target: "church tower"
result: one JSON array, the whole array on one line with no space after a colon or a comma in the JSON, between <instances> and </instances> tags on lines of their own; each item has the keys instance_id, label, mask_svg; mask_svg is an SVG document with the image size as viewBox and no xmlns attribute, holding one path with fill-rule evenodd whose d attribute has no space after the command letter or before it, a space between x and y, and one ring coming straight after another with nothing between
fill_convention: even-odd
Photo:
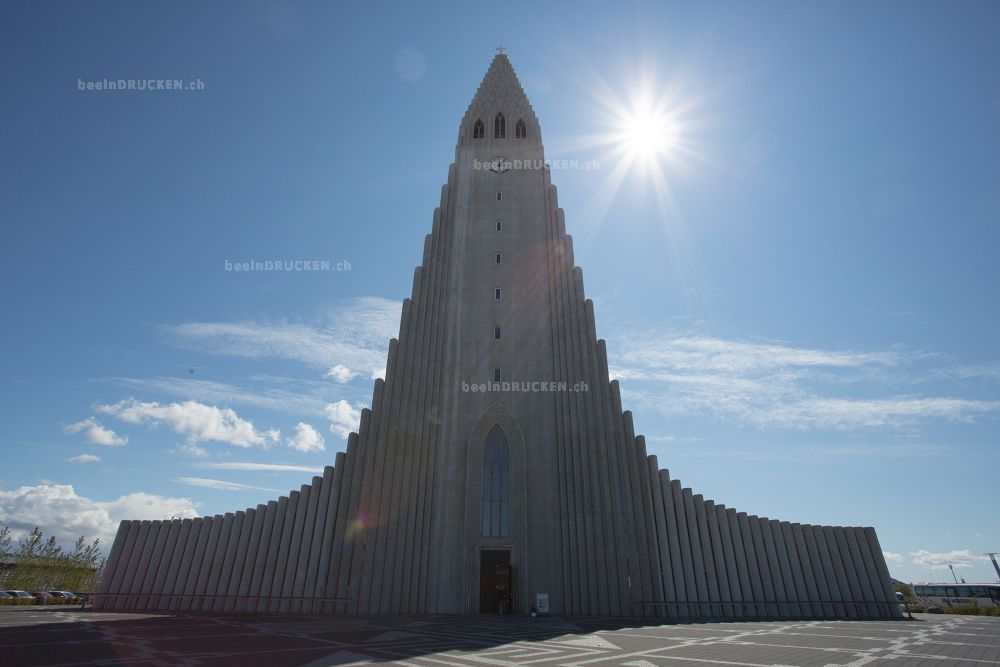
<instances>
[{"instance_id":1,"label":"church tower","mask_svg":"<svg viewBox=\"0 0 1000 667\"><path fill-rule=\"evenodd\" d=\"M597 339L592 301L585 298L583 280L544 159L540 125L506 55L496 55L459 126L456 154L402 312L398 339L390 341L385 380L376 380L371 405L332 468L288 496L242 512L190 520L123 522L114 543L95 608L382 614L415 613L494 613L504 603L516 614L546 605L557 614L683 618L895 618L899 613L874 529L802 525L746 515L695 494L657 466L621 405L618 381L609 381L605 342Z\"/></svg>"}]
</instances>

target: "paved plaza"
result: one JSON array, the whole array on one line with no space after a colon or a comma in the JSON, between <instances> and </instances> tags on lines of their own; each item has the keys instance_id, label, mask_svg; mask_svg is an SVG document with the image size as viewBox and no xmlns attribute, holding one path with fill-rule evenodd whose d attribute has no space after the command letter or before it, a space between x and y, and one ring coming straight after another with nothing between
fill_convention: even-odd
<instances>
[{"instance_id":1,"label":"paved plaza","mask_svg":"<svg viewBox=\"0 0 1000 667\"><path fill-rule=\"evenodd\" d=\"M468 616L370 617L292 616L205 616L189 614L129 614L24 607L0 609L0 666L66 665L355 665L370 664L419 665L423 667L537 665L541 667L568 665L621 665L631 667L698 665L892 666L929 665L938 667L1000 664L1000 617L916 615L917 621L811 621L731 622L654 625L617 619Z\"/></svg>"}]
</instances>

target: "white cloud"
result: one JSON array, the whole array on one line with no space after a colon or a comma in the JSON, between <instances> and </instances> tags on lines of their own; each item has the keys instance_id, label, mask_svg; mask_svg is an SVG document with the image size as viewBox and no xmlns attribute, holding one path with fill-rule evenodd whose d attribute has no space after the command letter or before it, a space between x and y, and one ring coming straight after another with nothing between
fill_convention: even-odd
<instances>
[{"instance_id":1,"label":"white cloud","mask_svg":"<svg viewBox=\"0 0 1000 667\"><path fill-rule=\"evenodd\" d=\"M80 464L95 462L99 462L102 460L99 456L88 454L83 454L76 456L67 458L66 461L68 462Z\"/></svg>"},{"instance_id":2,"label":"white cloud","mask_svg":"<svg viewBox=\"0 0 1000 667\"><path fill-rule=\"evenodd\" d=\"M35 486L23 486L9 491L0 489L0 525L9 525L12 529L23 531L39 526L46 535L53 535L63 542L71 542L81 535L89 539L100 538L107 554L121 519L144 519L193 518L197 516L196 505L191 499L166 497L140 492L124 495L110 502L99 502L77 494L72 485L45 482Z\"/></svg>"},{"instance_id":3,"label":"white cloud","mask_svg":"<svg viewBox=\"0 0 1000 667\"><path fill-rule=\"evenodd\" d=\"M186 454L198 458L203 458L208 456L207 450L192 442L186 442L178 445L169 451L172 453L179 453Z\"/></svg>"},{"instance_id":4,"label":"white cloud","mask_svg":"<svg viewBox=\"0 0 1000 667\"><path fill-rule=\"evenodd\" d=\"M384 380L386 375L386 370L384 366L380 368L375 369L371 372L370 379L373 380L380 379Z\"/></svg>"},{"instance_id":5,"label":"white cloud","mask_svg":"<svg viewBox=\"0 0 1000 667\"><path fill-rule=\"evenodd\" d=\"M349 301L311 323L267 322L197 322L163 326L164 332L179 345L210 353L251 358L277 358L295 360L313 366L328 369L341 365L349 369L374 369L384 365L389 340L398 334L401 302L375 297L365 297Z\"/></svg>"},{"instance_id":6,"label":"white cloud","mask_svg":"<svg viewBox=\"0 0 1000 667\"><path fill-rule=\"evenodd\" d=\"M901 564L905 558L900 554L888 551L883 551L883 555L887 563L896 564Z\"/></svg>"},{"instance_id":7,"label":"white cloud","mask_svg":"<svg viewBox=\"0 0 1000 667\"><path fill-rule=\"evenodd\" d=\"M343 438L347 438L351 432L355 431L359 425L361 414L360 410L351 406L345 399L326 405L326 413L327 417L331 422L330 430Z\"/></svg>"},{"instance_id":8,"label":"white cloud","mask_svg":"<svg viewBox=\"0 0 1000 667\"><path fill-rule=\"evenodd\" d=\"M908 554L913 557L912 563L934 570L947 570L950 564L954 569L967 568L988 561L988 557L976 554L969 550L956 550L940 553L936 553L922 549Z\"/></svg>"},{"instance_id":9,"label":"white cloud","mask_svg":"<svg viewBox=\"0 0 1000 667\"><path fill-rule=\"evenodd\" d=\"M198 468L206 469L227 470L254 471L297 472L308 472L318 474L323 473L323 467L286 464L258 463L253 462L219 462L195 464Z\"/></svg>"},{"instance_id":10,"label":"white cloud","mask_svg":"<svg viewBox=\"0 0 1000 667\"><path fill-rule=\"evenodd\" d=\"M325 451L325 441L322 435L318 432L310 425L303 422L300 422L295 425L296 432L295 436L286 439L287 446L298 451L305 453L318 452Z\"/></svg>"},{"instance_id":11,"label":"white cloud","mask_svg":"<svg viewBox=\"0 0 1000 667\"><path fill-rule=\"evenodd\" d=\"M329 369L325 376L332 378L339 383L344 383L348 382L358 374L341 364L338 364Z\"/></svg>"},{"instance_id":12,"label":"white cloud","mask_svg":"<svg viewBox=\"0 0 1000 667\"><path fill-rule=\"evenodd\" d=\"M277 490L268 488L207 478L195 477L180 477L175 479L176 482L191 486L220 490L235 491L251 490L270 491L275 491Z\"/></svg>"},{"instance_id":13,"label":"white cloud","mask_svg":"<svg viewBox=\"0 0 1000 667\"><path fill-rule=\"evenodd\" d=\"M118 436L114 431L103 426L92 417L89 417L81 421L64 427L65 434L74 434L85 430L85 440L90 443L110 447L123 446L128 443L128 438Z\"/></svg>"},{"instance_id":14,"label":"white cloud","mask_svg":"<svg viewBox=\"0 0 1000 667\"><path fill-rule=\"evenodd\" d=\"M245 448L254 447L265 447L278 440L280 434L274 430L260 432L251 421L240 418L232 409L206 405L192 401L164 404L153 402L142 402L129 398L112 405L101 405L96 409L128 423L158 425L165 424L177 433L186 436L189 445L207 441L218 441Z\"/></svg>"},{"instance_id":15,"label":"white cloud","mask_svg":"<svg viewBox=\"0 0 1000 667\"><path fill-rule=\"evenodd\" d=\"M143 393L158 392L206 403L242 405L284 413L315 417L324 415L324 408L327 403L340 397L338 391L327 382L258 375L248 378L248 386L237 386L232 384L205 380L196 380L186 377L128 378L118 377L108 379L114 383Z\"/></svg>"},{"instance_id":16,"label":"white cloud","mask_svg":"<svg viewBox=\"0 0 1000 667\"><path fill-rule=\"evenodd\" d=\"M821 428L848 429L884 427L901 429L929 419L969 422L982 415L1000 413L1000 401L972 400L947 396L869 395L892 382L910 387L914 379L906 377L902 367L932 356L893 350L877 352L832 351L665 332L639 335L627 330L622 332L623 351L611 351L611 375L624 381L622 391L628 399L672 417L713 415L732 422L764 428L806 429ZM867 395L858 396L857 386L863 386Z\"/></svg>"}]
</instances>

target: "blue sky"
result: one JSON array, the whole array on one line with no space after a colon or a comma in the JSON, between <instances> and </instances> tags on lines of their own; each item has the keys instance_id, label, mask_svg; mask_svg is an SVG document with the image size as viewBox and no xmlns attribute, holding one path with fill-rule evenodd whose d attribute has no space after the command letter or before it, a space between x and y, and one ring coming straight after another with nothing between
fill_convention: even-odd
<instances>
[{"instance_id":1,"label":"blue sky","mask_svg":"<svg viewBox=\"0 0 1000 667\"><path fill-rule=\"evenodd\" d=\"M208 515L254 505L303 484L341 448L381 366L454 153L458 124L498 45L507 50L540 120L548 158L598 162L599 169L553 169L553 177L625 403L662 467L705 496L747 512L795 521L876 526L893 575L906 580L946 580L949 561L968 581L995 579L981 553L1000 549L996 496L1000 402L998 223L1000 219L1000 12L995 3L591 3L417 4L407 3L16 3L0 7L0 225L0 410L4 473L0 488L0 523L108 538L119 518ZM595 140L620 130L608 109L628 108L643 88L664 101L677 129L676 148L648 165L626 165L619 145ZM227 273L224 262L254 259L347 261L350 271ZM80 80L200 79L203 90L80 91Z\"/></svg>"}]
</instances>

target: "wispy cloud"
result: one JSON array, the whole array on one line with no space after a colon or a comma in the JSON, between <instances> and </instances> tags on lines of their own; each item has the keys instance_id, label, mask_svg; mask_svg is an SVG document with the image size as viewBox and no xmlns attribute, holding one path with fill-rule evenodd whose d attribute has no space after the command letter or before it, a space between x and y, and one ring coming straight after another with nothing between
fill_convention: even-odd
<instances>
[{"instance_id":1,"label":"wispy cloud","mask_svg":"<svg viewBox=\"0 0 1000 667\"><path fill-rule=\"evenodd\" d=\"M258 375L253 375L246 379L242 386L216 381L191 379L186 377L159 377L147 379L116 377L106 381L140 392L154 392L201 402L229 406L243 406L302 416L321 417L325 415L325 405L343 397L343 388L332 385L327 381Z\"/></svg>"},{"instance_id":2,"label":"wispy cloud","mask_svg":"<svg viewBox=\"0 0 1000 667\"><path fill-rule=\"evenodd\" d=\"M312 466L288 464L261 463L253 462L238 462L228 461L226 462L217 462L194 464L196 467L204 469L247 471L295 472L307 472L317 474L322 474L323 470L323 466Z\"/></svg>"},{"instance_id":3,"label":"wispy cloud","mask_svg":"<svg viewBox=\"0 0 1000 667\"><path fill-rule=\"evenodd\" d=\"M276 492L278 490L215 479L196 477L177 477L174 481L185 485L219 490L232 491L255 490Z\"/></svg>"},{"instance_id":4,"label":"wispy cloud","mask_svg":"<svg viewBox=\"0 0 1000 667\"><path fill-rule=\"evenodd\" d=\"M163 326L163 330L170 340L181 346L215 354L252 358L276 358L293 360L325 370L343 368L334 379L359 375L367 378L383 369L389 339L397 335L402 302L375 297L365 297L350 301L311 322L302 323L283 321L195 322Z\"/></svg>"},{"instance_id":5,"label":"wispy cloud","mask_svg":"<svg viewBox=\"0 0 1000 667\"><path fill-rule=\"evenodd\" d=\"M96 462L100 462L101 460L100 456L93 455L89 454L81 454L81 455L70 457L65 460L68 462L79 464L91 463Z\"/></svg>"},{"instance_id":6,"label":"wispy cloud","mask_svg":"<svg viewBox=\"0 0 1000 667\"><path fill-rule=\"evenodd\" d=\"M903 555L896 553L888 551L883 551L883 555L887 563L894 564L901 564L904 560Z\"/></svg>"},{"instance_id":7,"label":"wispy cloud","mask_svg":"<svg viewBox=\"0 0 1000 667\"><path fill-rule=\"evenodd\" d=\"M969 568L988 561L988 557L974 553L968 549L937 553L922 549L908 554L913 557L912 563L933 570L947 570L950 564L954 569Z\"/></svg>"},{"instance_id":8,"label":"wispy cloud","mask_svg":"<svg viewBox=\"0 0 1000 667\"><path fill-rule=\"evenodd\" d=\"M94 417L89 417L81 421L65 426L63 431L67 434L74 434L84 430L86 441L93 444L112 447L123 446L127 444L129 438L119 436L112 430L103 426Z\"/></svg>"},{"instance_id":9,"label":"wispy cloud","mask_svg":"<svg viewBox=\"0 0 1000 667\"><path fill-rule=\"evenodd\" d=\"M907 366L930 356L896 349L875 352L865 351L825 350L765 342L752 342L662 331L641 335L625 332L619 342L624 346L610 357L611 374L623 381L623 396L641 406L655 409L669 416L709 416L761 428L806 429L906 428L928 419L968 422L983 415L1000 413L1000 401L980 400L949 396L928 396L890 393L893 386L913 387L905 372Z\"/></svg>"},{"instance_id":10,"label":"wispy cloud","mask_svg":"<svg viewBox=\"0 0 1000 667\"><path fill-rule=\"evenodd\" d=\"M241 418L231 409L207 405L193 401L164 404L153 402L141 402L131 397L110 405L99 405L96 410L128 423L156 426L165 425L187 438L187 444L195 446L199 443L209 441L223 442L240 447L266 447L279 439L280 434L277 430L260 431L249 421Z\"/></svg>"}]
</instances>

